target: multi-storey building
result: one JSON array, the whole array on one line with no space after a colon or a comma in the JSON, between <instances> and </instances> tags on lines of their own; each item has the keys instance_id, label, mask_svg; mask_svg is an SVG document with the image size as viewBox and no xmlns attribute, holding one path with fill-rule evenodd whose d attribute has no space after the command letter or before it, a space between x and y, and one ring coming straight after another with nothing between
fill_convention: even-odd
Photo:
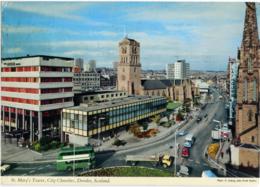
<instances>
[{"instance_id":1,"label":"multi-storey building","mask_svg":"<svg viewBox=\"0 0 260 187\"><path fill-rule=\"evenodd\" d=\"M96 61L94 60L90 60L89 62L84 64L84 71L91 72L96 71Z\"/></svg>"},{"instance_id":2,"label":"multi-storey building","mask_svg":"<svg viewBox=\"0 0 260 187\"><path fill-rule=\"evenodd\" d=\"M92 104L82 104L79 106L72 107L63 110L62 116L63 120L62 126L63 136L63 140L68 141L72 143L84 145L90 143L90 138L103 137L104 133L113 134L118 129L122 127L126 127L138 121L161 113L166 111L166 106L167 102L165 98L156 96L152 97L148 96L138 96L134 97L126 97L119 99L114 99L108 102L96 103Z\"/></svg>"},{"instance_id":3,"label":"multi-storey building","mask_svg":"<svg viewBox=\"0 0 260 187\"><path fill-rule=\"evenodd\" d=\"M239 60L237 94L236 117L236 128L235 132L236 140L236 144L233 146L231 146L231 150L232 164L235 165L250 168L259 168L260 164L260 112L259 114L260 105L260 46L258 34L256 12L256 8L255 3L246 3L246 10L242 43L239 52Z\"/></svg>"},{"instance_id":4,"label":"multi-storey building","mask_svg":"<svg viewBox=\"0 0 260 187\"><path fill-rule=\"evenodd\" d=\"M72 72L73 62L73 58L69 58L41 55L34 56L28 56L2 59L1 68L1 126L3 131L11 131L15 129L30 130L30 140L32 141L37 138L39 139L46 134L51 133L51 134L55 133L59 134L60 120L60 111L64 108L73 106L72 78L73 74Z\"/></svg>"},{"instance_id":5,"label":"multi-storey building","mask_svg":"<svg viewBox=\"0 0 260 187\"><path fill-rule=\"evenodd\" d=\"M229 73L228 71L229 77L227 77L229 81L225 81L227 82L227 87L229 95L229 114L230 124L234 124L235 120L235 111L237 95L237 86L238 68L239 63L235 60L237 59L229 59Z\"/></svg>"},{"instance_id":6,"label":"multi-storey building","mask_svg":"<svg viewBox=\"0 0 260 187\"><path fill-rule=\"evenodd\" d=\"M190 66L188 62L187 64L185 60L176 60L178 61L174 63L174 79L181 79L179 80L188 79L190 76Z\"/></svg>"},{"instance_id":7,"label":"multi-storey building","mask_svg":"<svg viewBox=\"0 0 260 187\"><path fill-rule=\"evenodd\" d=\"M174 76L174 72L175 68L174 70L174 64L167 64L166 67L166 73L167 79L174 79L175 77Z\"/></svg>"},{"instance_id":8,"label":"multi-storey building","mask_svg":"<svg viewBox=\"0 0 260 187\"><path fill-rule=\"evenodd\" d=\"M96 90L100 88L100 74L95 72L75 72L73 78L73 90L76 91Z\"/></svg>"}]
</instances>

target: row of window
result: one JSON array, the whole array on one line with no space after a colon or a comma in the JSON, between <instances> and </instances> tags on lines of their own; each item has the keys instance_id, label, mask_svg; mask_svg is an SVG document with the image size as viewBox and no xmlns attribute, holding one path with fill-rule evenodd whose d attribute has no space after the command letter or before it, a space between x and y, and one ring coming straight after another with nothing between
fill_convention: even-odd
<instances>
[{"instance_id":1,"label":"row of window","mask_svg":"<svg viewBox=\"0 0 260 187\"><path fill-rule=\"evenodd\" d=\"M63 126L66 127L74 128L84 130L90 130L107 125L110 125L116 123L123 122L121 121L132 119L138 116L150 113L156 111L157 111L166 107L166 105L165 101L161 100L162 101L156 101L152 103L148 103L137 105L121 108L107 112L105 112L98 114L86 116L85 115L68 113L63 113Z\"/></svg>"},{"instance_id":2,"label":"row of window","mask_svg":"<svg viewBox=\"0 0 260 187\"><path fill-rule=\"evenodd\" d=\"M30 77L2 77L1 80L7 82L39 82L40 78ZM72 82L72 78L70 77L60 78L62 77L43 77L45 78L41 78L41 82Z\"/></svg>"},{"instance_id":3,"label":"row of window","mask_svg":"<svg viewBox=\"0 0 260 187\"><path fill-rule=\"evenodd\" d=\"M20 103L28 104L37 105L39 104L39 101L37 100L30 99L18 98L8 97L2 96L1 99L2 97L2 101L6 101Z\"/></svg>"},{"instance_id":4,"label":"row of window","mask_svg":"<svg viewBox=\"0 0 260 187\"><path fill-rule=\"evenodd\" d=\"M26 93L30 93L39 94L40 91L42 93L40 94L53 93L57 93L68 92L72 92L72 88L71 87L67 88L51 88L43 89L39 90L41 89L29 88L22 88L6 87L2 87L2 91L13 92Z\"/></svg>"},{"instance_id":5,"label":"row of window","mask_svg":"<svg viewBox=\"0 0 260 187\"><path fill-rule=\"evenodd\" d=\"M39 100L27 99L22 98L18 98L8 97L2 96L2 101L6 101L20 103L28 104L37 105L39 104ZM52 99L45 100L41 100L40 103L42 105L52 104L66 102L71 102L72 100L72 98L70 97L66 98Z\"/></svg>"},{"instance_id":6,"label":"row of window","mask_svg":"<svg viewBox=\"0 0 260 187\"><path fill-rule=\"evenodd\" d=\"M25 67L4 67L0 70L3 72L28 72L39 71L39 66L27 66ZM72 68L70 67L59 67L45 66L41 66L40 69L41 71L50 72L72 72Z\"/></svg>"}]
</instances>

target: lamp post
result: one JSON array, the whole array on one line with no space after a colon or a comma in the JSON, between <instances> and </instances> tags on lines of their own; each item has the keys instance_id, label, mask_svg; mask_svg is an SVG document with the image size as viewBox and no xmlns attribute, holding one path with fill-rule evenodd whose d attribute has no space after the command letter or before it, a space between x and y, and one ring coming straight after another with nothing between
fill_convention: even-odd
<instances>
[{"instance_id":1,"label":"lamp post","mask_svg":"<svg viewBox=\"0 0 260 187\"><path fill-rule=\"evenodd\" d=\"M73 140L73 178L75 174L75 144ZM70 133L74 135L75 137L75 135L74 131L70 131ZM75 130L75 129L74 128L74 130Z\"/></svg>"}]
</instances>

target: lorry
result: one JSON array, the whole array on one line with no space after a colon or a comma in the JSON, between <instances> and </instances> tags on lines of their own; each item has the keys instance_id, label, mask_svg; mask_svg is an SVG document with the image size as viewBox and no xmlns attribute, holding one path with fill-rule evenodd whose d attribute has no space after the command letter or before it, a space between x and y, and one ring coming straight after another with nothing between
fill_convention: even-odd
<instances>
[{"instance_id":1,"label":"lorry","mask_svg":"<svg viewBox=\"0 0 260 187\"><path fill-rule=\"evenodd\" d=\"M165 168L170 167L172 165L173 161L173 157L167 154L161 156L159 155L127 155L125 161L126 159L126 163L130 163L134 166L135 165L139 162L152 162L155 166L160 165L161 165Z\"/></svg>"},{"instance_id":2,"label":"lorry","mask_svg":"<svg viewBox=\"0 0 260 187\"><path fill-rule=\"evenodd\" d=\"M222 129L215 129L211 131L211 136L213 140L218 140L222 139L223 140L231 138L232 135L231 130L223 127Z\"/></svg>"}]
</instances>

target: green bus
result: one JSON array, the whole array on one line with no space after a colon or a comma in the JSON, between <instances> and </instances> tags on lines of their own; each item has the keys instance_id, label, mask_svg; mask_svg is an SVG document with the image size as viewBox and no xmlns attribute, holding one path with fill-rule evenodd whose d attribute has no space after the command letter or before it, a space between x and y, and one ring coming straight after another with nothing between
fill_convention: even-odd
<instances>
[{"instance_id":1,"label":"green bus","mask_svg":"<svg viewBox=\"0 0 260 187\"><path fill-rule=\"evenodd\" d=\"M92 146L83 146L82 147L78 147L72 148L74 147L65 148L61 148L61 149L58 154L56 162L57 164L57 170L61 171L70 170L68 171L79 169L89 169L94 168L95 164L95 153Z\"/></svg>"}]
</instances>

